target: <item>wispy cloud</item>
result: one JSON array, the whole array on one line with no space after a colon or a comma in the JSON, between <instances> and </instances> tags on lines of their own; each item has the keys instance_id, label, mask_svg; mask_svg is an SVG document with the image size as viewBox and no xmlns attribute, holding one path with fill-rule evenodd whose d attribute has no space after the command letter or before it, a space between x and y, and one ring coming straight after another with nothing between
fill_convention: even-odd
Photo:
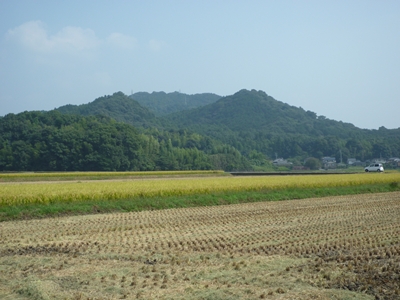
<instances>
[{"instance_id":1,"label":"wispy cloud","mask_svg":"<svg viewBox=\"0 0 400 300\"><path fill-rule=\"evenodd\" d=\"M107 42L111 45L122 49L131 50L135 48L137 43L137 40L134 38L130 36L122 34L123 33L113 33L107 38Z\"/></svg>"},{"instance_id":2,"label":"wispy cloud","mask_svg":"<svg viewBox=\"0 0 400 300\"><path fill-rule=\"evenodd\" d=\"M41 53L60 53L64 52L71 53L79 53L84 51L96 49L102 45L106 45L125 50L131 50L135 48L137 43L135 38L121 33L115 32L104 39L98 38L92 29L86 29L78 27L68 26L63 28L58 32L52 35L48 32L44 23L40 21L30 21L8 31L6 35L8 39L17 42L29 50Z\"/></svg>"},{"instance_id":3,"label":"wispy cloud","mask_svg":"<svg viewBox=\"0 0 400 300\"><path fill-rule=\"evenodd\" d=\"M96 36L93 30L89 29L83 29L79 27L73 27L71 26L65 27L54 35L50 35L47 31L43 22L39 21L32 21L23 24L7 32L7 38L17 41L30 50L38 52L72 52L70 51L79 52L96 48L101 42Z\"/></svg>"}]
</instances>

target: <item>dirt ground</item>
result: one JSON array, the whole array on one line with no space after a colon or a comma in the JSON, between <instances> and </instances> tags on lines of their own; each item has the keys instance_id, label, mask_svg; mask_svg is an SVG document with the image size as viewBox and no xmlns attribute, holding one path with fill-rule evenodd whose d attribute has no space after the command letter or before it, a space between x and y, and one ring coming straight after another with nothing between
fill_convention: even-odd
<instances>
[{"instance_id":1,"label":"dirt ground","mask_svg":"<svg viewBox=\"0 0 400 300\"><path fill-rule=\"evenodd\" d=\"M400 192L234 205L126 213L80 216L6 222L0 223L0 299L400 299Z\"/></svg>"}]
</instances>

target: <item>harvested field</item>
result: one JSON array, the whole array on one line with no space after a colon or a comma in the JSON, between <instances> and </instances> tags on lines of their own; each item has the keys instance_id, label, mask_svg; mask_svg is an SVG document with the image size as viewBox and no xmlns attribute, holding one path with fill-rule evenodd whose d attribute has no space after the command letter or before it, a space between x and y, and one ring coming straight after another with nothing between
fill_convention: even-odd
<instances>
[{"instance_id":1,"label":"harvested field","mask_svg":"<svg viewBox=\"0 0 400 300\"><path fill-rule=\"evenodd\" d=\"M0 298L5 299L400 299L400 192L358 195L275 202L263 202L246 204L112 214L66 217L38 220L0 222Z\"/></svg>"}]
</instances>

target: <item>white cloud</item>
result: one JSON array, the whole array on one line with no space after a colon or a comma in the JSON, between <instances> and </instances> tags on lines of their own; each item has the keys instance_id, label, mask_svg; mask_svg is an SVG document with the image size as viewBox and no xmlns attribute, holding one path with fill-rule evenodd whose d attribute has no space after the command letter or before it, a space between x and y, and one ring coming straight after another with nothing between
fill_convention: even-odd
<instances>
[{"instance_id":1,"label":"white cloud","mask_svg":"<svg viewBox=\"0 0 400 300\"><path fill-rule=\"evenodd\" d=\"M77 27L64 27L56 36L52 37L53 43L58 46L65 47L69 47L75 49L79 51L83 50L96 48L100 44L100 40L96 36L93 30L89 29L84 29Z\"/></svg>"},{"instance_id":2,"label":"white cloud","mask_svg":"<svg viewBox=\"0 0 400 300\"><path fill-rule=\"evenodd\" d=\"M119 48L130 50L135 48L137 43L136 39L130 36L119 33L113 33L107 38L107 42L112 45Z\"/></svg>"},{"instance_id":3,"label":"white cloud","mask_svg":"<svg viewBox=\"0 0 400 300\"><path fill-rule=\"evenodd\" d=\"M41 53L80 53L84 51L96 49L101 45L108 45L120 49L131 50L135 48L137 44L137 40L133 37L121 33L115 32L110 35L105 39L99 39L93 30L69 26L63 28L58 32L53 35L49 34L44 23L40 21L30 21L8 31L6 36L10 40L16 41L18 43L29 50ZM154 43L153 48L156 49L157 47Z\"/></svg>"},{"instance_id":4,"label":"white cloud","mask_svg":"<svg viewBox=\"0 0 400 300\"><path fill-rule=\"evenodd\" d=\"M23 45L28 48L32 49L36 51L44 51L51 47L49 40L48 42L47 34L43 26L42 22L38 21L32 21L23 24L15 28L8 31L6 36L10 39L15 40Z\"/></svg>"},{"instance_id":5,"label":"white cloud","mask_svg":"<svg viewBox=\"0 0 400 300\"><path fill-rule=\"evenodd\" d=\"M100 40L96 36L93 30L89 29L83 29L79 27L70 27L72 26L65 27L60 31L53 35L49 35L42 21L32 21L23 24L7 32L7 37L20 43L28 49L38 52L65 52L63 51L72 52L70 51L78 52L95 48L100 44Z\"/></svg>"}]
</instances>

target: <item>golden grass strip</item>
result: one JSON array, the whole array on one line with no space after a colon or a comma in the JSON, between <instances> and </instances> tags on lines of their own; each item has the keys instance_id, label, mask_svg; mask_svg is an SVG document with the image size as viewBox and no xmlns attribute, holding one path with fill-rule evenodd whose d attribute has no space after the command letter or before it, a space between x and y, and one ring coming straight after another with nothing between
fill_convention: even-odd
<instances>
[{"instance_id":1,"label":"golden grass strip","mask_svg":"<svg viewBox=\"0 0 400 300\"><path fill-rule=\"evenodd\" d=\"M13 205L43 203L50 203L60 201L66 201L71 202L75 201L98 200L132 199L141 197L178 196L233 191L253 191L295 188L311 188L351 186L400 182L400 173L374 174L362 174L319 175L250 177L208 177L173 179L169 178L157 180L151 179L124 181L100 181L78 182L48 183L0 184L0 205Z\"/></svg>"}]
</instances>

